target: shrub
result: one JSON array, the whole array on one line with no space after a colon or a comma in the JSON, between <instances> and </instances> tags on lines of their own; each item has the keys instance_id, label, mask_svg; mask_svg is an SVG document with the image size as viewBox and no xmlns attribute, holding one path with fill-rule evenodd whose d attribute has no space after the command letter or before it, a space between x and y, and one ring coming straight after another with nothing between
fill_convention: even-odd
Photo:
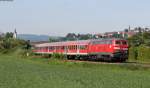
<instances>
[{"instance_id":1,"label":"shrub","mask_svg":"<svg viewBox=\"0 0 150 88\"><path fill-rule=\"evenodd\" d=\"M145 61L150 60L150 47L149 47L142 45L138 47L138 59L144 61L142 60L147 60Z\"/></svg>"},{"instance_id":2,"label":"shrub","mask_svg":"<svg viewBox=\"0 0 150 88\"><path fill-rule=\"evenodd\" d=\"M149 54L150 50L150 47L148 47L144 45L141 45L137 47L130 47L129 50L129 59L131 60L135 60L146 61L150 61L150 52Z\"/></svg>"},{"instance_id":3,"label":"shrub","mask_svg":"<svg viewBox=\"0 0 150 88\"><path fill-rule=\"evenodd\" d=\"M138 52L137 47L130 47L129 50L129 59L137 60L138 58Z\"/></svg>"},{"instance_id":4,"label":"shrub","mask_svg":"<svg viewBox=\"0 0 150 88\"><path fill-rule=\"evenodd\" d=\"M57 59L65 59L65 55L63 54L57 53L53 53L52 56L52 58Z\"/></svg>"}]
</instances>

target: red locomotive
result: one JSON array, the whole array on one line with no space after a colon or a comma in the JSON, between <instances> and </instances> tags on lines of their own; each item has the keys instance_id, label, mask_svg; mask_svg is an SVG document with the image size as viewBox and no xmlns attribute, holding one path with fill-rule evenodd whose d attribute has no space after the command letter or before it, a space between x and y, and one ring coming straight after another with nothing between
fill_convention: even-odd
<instances>
[{"instance_id":1,"label":"red locomotive","mask_svg":"<svg viewBox=\"0 0 150 88\"><path fill-rule=\"evenodd\" d=\"M128 58L128 45L127 40L123 39L119 39L113 38L115 39L101 39L85 40L73 41L59 42L47 43L39 44L35 45L35 49L32 51L35 52L37 54L47 54L52 55L50 54L57 53L64 54L66 55L68 59L93 59L97 60L112 61L126 61Z\"/></svg>"}]
</instances>

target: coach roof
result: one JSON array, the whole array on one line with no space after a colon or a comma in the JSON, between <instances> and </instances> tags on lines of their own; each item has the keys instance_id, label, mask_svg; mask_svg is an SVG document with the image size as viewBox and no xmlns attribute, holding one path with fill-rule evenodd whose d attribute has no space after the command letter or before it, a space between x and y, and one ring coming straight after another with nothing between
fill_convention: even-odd
<instances>
[{"instance_id":1,"label":"coach roof","mask_svg":"<svg viewBox=\"0 0 150 88\"><path fill-rule=\"evenodd\" d=\"M93 41L97 41L110 40L123 40L125 39L115 38L104 38L100 39L97 39L85 40L71 41L55 42L49 43L36 44L35 47L42 47L55 46L62 46L75 45L87 45L93 42Z\"/></svg>"},{"instance_id":2,"label":"coach roof","mask_svg":"<svg viewBox=\"0 0 150 88\"><path fill-rule=\"evenodd\" d=\"M78 41L71 41L59 42L45 43L41 44L37 44L34 46L38 47L42 47L55 46L61 46L74 45L87 45L92 41L90 40L80 40Z\"/></svg>"}]
</instances>

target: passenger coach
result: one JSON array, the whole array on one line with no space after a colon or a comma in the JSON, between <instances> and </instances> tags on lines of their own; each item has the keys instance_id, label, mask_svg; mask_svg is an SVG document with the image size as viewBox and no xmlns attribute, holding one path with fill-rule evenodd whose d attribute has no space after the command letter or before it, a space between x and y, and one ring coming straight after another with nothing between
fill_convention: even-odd
<instances>
[{"instance_id":1,"label":"passenger coach","mask_svg":"<svg viewBox=\"0 0 150 88\"><path fill-rule=\"evenodd\" d=\"M89 59L109 61L126 61L128 58L128 44L126 40L124 39L119 39L113 38L115 39L104 39L86 40L73 41L59 42L47 43L39 44L35 45L35 49L33 51L34 53L39 54L50 54L57 53L64 54L66 55L68 59Z\"/></svg>"}]
</instances>

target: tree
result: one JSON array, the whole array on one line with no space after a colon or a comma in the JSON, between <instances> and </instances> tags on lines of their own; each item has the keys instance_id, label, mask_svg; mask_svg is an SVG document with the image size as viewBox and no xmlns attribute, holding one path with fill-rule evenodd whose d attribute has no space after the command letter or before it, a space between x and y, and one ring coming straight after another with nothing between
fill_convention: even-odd
<instances>
[{"instance_id":1,"label":"tree","mask_svg":"<svg viewBox=\"0 0 150 88\"><path fill-rule=\"evenodd\" d=\"M13 33L11 32L7 32L5 35L5 37L6 39L13 38Z\"/></svg>"},{"instance_id":2,"label":"tree","mask_svg":"<svg viewBox=\"0 0 150 88\"><path fill-rule=\"evenodd\" d=\"M68 33L66 36L67 40L76 40L77 39L77 35L74 33Z\"/></svg>"},{"instance_id":3,"label":"tree","mask_svg":"<svg viewBox=\"0 0 150 88\"><path fill-rule=\"evenodd\" d=\"M49 40L49 42L58 42L58 39L55 39L50 37Z\"/></svg>"},{"instance_id":4,"label":"tree","mask_svg":"<svg viewBox=\"0 0 150 88\"><path fill-rule=\"evenodd\" d=\"M124 32L129 32L129 29L124 29Z\"/></svg>"},{"instance_id":5,"label":"tree","mask_svg":"<svg viewBox=\"0 0 150 88\"><path fill-rule=\"evenodd\" d=\"M131 46L138 46L142 44L143 44L143 39L140 34L136 34L138 35L135 35L131 37L128 39L130 47Z\"/></svg>"},{"instance_id":6,"label":"tree","mask_svg":"<svg viewBox=\"0 0 150 88\"><path fill-rule=\"evenodd\" d=\"M145 32L145 34L144 32L142 36L144 37L142 37L145 45L150 47L150 33L148 32Z\"/></svg>"},{"instance_id":7,"label":"tree","mask_svg":"<svg viewBox=\"0 0 150 88\"><path fill-rule=\"evenodd\" d=\"M25 49L29 50L30 49L31 49L30 39L29 41L28 39L25 43Z\"/></svg>"}]
</instances>

